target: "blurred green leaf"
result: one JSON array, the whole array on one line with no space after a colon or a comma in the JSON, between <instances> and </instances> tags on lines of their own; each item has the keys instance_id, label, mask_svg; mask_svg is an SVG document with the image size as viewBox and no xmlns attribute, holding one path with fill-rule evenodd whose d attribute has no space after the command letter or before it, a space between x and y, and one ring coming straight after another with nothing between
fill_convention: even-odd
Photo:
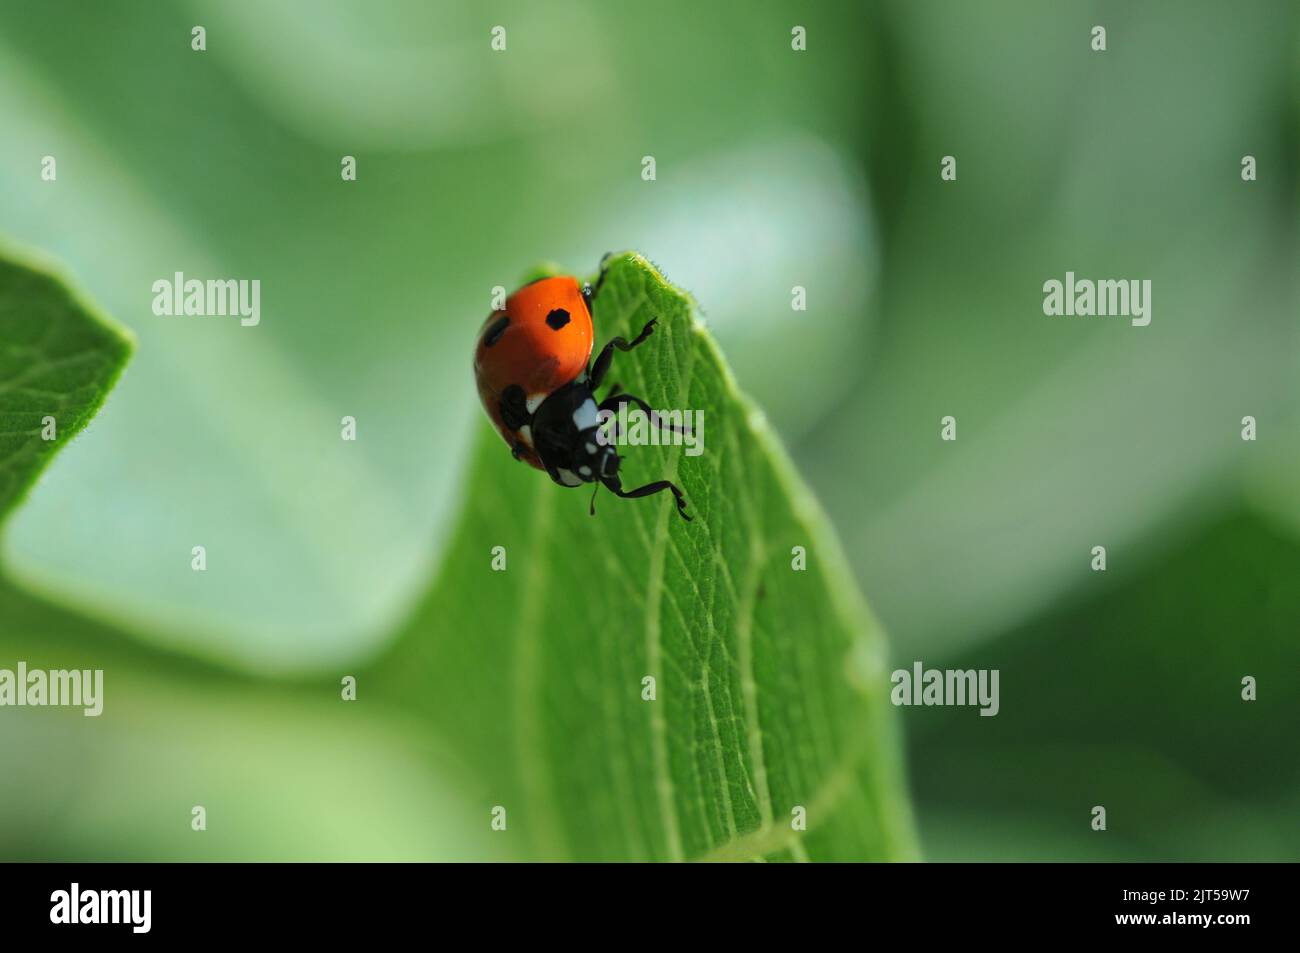
<instances>
[{"instance_id":1,"label":"blurred green leaf","mask_svg":"<svg viewBox=\"0 0 1300 953\"><path fill-rule=\"evenodd\" d=\"M133 347L129 335L75 296L61 280L48 271L0 256L0 520L14 507L55 453L87 425L116 381Z\"/></svg>"},{"instance_id":2,"label":"blurred green leaf","mask_svg":"<svg viewBox=\"0 0 1300 953\"><path fill-rule=\"evenodd\" d=\"M1240 509L1168 547L1154 549L1136 570L1094 574L1092 591L952 660L954 669L997 667L1001 674L1002 707L996 718L976 718L968 708L907 709L912 774L928 856L934 859L1088 860L1100 857L1149 861L1294 861L1300 854L1295 809L1300 797L1300 643L1294 633L1300 613L1300 543ZM1098 803L1108 809L1106 834L1091 831L1089 809ZM1257 678L1257 700L1242 700L1242 678Z\"/></svg>"},{"instance_id":3,"label":"blurred green leaf","mask_svg":"<svg viewBox=\"0 0 1300 953\"><path fill-rule=\"evenodd\" d=\"M980 5L900 4L883 6L890 67L873 87L890 144L870 161L884 238L876 349L844 406L796 446L797 458L841 533L862 585L898 647L931 658L960 652L1024 621L1092 578L1083 555L1102 542L1114 553L1136 550L1153 538L1180 532L1187 517L1235 492L1234 471L1262 455L1239 437L1242 415L1253 414L1275 439L1278 419L1296 412L1300 330L1296 275L1298 172L1290 91L1300 7L1278 4L1247 18L1212 1L1181 4L1179 17L1154 4L1128 4L1100 15L1089 6L1009 2L990 12ZM1152 325L1046 317L1042 310L1042 282L1074 273L1152 280ZM1113 49L1093 54L1086 39L1093 23L1106 22ZM1239 161L1247 152L1259 159L1260 181L1242 182ZM941 181L938 164L945 154L957 158L958 179ZM957 417L958 441L940 440L940 419ZM1213 76L1203 68L1211 59L1224 68Z\"/></svg>"},{"instance_id":4,"label":"blurred green leaf","mask_svg":"<svg viewBox=\"0 0 1300 953\"><path fill-rule=\"evenodd\" d=\"M21 660L33 668L99 669L104 672L103 712L90 719L79 709L26 708L9 710L0 722L0 751L41 752L40 757L7 757L0 778L0 859L159 859L273 860L480 859L505 856L489 837L487 819L470 816L464 792L476 786L426 731L416 737L389 717L342 703L337 684L289 685L243 678L139 646L119 630L84 618L21 591L0 577L0 657L7 668ZM90 423L131 354L132 340L47 270L0 257L0 519L11 510L54 454ZM211 827L200 833L190 829L190 809L198 803L210 813ZM55 439L44 439L46 417L54 417Z\"/></svg>"},{"instance_id":5,"label":"blurred green leaf","mask_svg":"<svg viewBox=\"0 0 1300 953\"><path fill-rule=\"evenodd\" d=\"M0 860L424 861L509 859L508 844L490 832L488 813L477 811L473 795L483 787L423 724L415 724L378 705L363 680L355 702L341 701L339 680L293 683L239 675L140 643L134 634L84 617L22 591L0 577L0 666L11 668L21 659L32 669L102 669L103 714L86 718L80 708L8 707L0 719ZM193 806L206 808L208 829L198 833L190 827Z\"/></svg>"},{"instance_id":6,"label":"blurred green leaf","mask_svg":"<svg viewBox=\"0 0 1300 953\"><path fill-rule=\"evenodd\" d=\"M845 10L805 10L799 19L817 39L815 57L791 52L789 15L781 4L751 5L745 15L688 0L666 0L651 10L582 0L545 5L514 0L482 8L414 0L262 3L254 0L160 6L109 0L91 4L0 5L0 163L7 233L58 255L141 340L130 374L113 398L122 410L101 422L8 527L6 565L24 585L154 642L228 664L303 673L378 650L424 588L450 531L474 416L463 359L494 286L510 284L520 260L592 261L609 248L645 247L711 304L707 318L748 387L787 436L812 423L855 382L856 350L871 328L860 317L875 254L856 158L865 118L856 107L862 29L844 29ZM263 321L256 329L151 314L151 282L175 273L260 279ZM815 381L776 373L767 340L789 350L790 286L809 287L809 307L789 358L827 369ZM104 35L129 35L135 51L103 69ZM177 555L207 545L210 571L196 576ZM639 159L650 149L660 158L658 182L641 181ZM58 182L41 181L36 162L44 152L58 157ZM508 26L509 53L490 50L490 29ZM208 50L192 51L189 31L200 22L208 28ZM340 181L340 156L358 158L358 180ZM342 415L358 419L358 441L339 440ZM319 83L320 62L331 63L331 84ZM746 96L735 95L734 76L745 74Z\"/></svg>"},{"instance_id":7,"label":"blurred green leaf","mask_svg":"<svg viewBox=\"0 0 1300 953\"><path fill-rule=\"evenodd\" d=\"M628 447L621 472L628 487L664 477L681 483L695 522L680 521L670 497L598 500L597 518L588 516L588 492L570 493L512 458L501 439L484 426L465 482L471 493L441 576L391 655L377 669L379 695L419 707L491 787L488 803L507 807L513 852L537 858L622 859L899 859L914 855L888 700L882 633L860 598L833 533L760 414L743 398L712 340L693 317L691 301L638 255L615 258L595 309L601 336L632 336L652 317L659 321L655 334L631 355L617 354L611 376L656 408L702 408L704 454L688 458L679 447ZM495 573L490 566L494 546L506 547L507 570ZM792 810L806 808L807 834L792 829ZM791 568L795 545L807 549L807 571ZM656 679L656 698L642 700L645 677Z\"/></svg>"}]
</instances>

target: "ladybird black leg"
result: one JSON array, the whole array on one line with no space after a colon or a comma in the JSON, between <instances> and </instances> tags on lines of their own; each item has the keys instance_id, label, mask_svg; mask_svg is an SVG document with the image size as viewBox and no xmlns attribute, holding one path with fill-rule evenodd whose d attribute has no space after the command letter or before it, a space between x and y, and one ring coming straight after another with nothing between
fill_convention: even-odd
<instances>
[{"instance_id":1,"label":"ladybird black leg","mask_svg":"<svg viewBox=\"0 0 1300 953\"><path fill-rule=\"evenodd\" d=\"M513 457L516 461L521 460L527 448L521 441L516 441L512 447L511 452Z\"/></svg>"},{"instance_id":2,"label":"ladybird black leg","mask_svg":"<svg viewBox=\"0 0 1300 953\"><path fill-rule=\"evenodd\" d=\"M607 263L614 253L608 251L601 259L598 268L598 277L594 287L588 282L583 283L582 292L584 300L590 311L595 299L603 284L608 270Z\"/></svg>"},{"instance_id":3,"label":"ladybird black leg","mask_svg":"<svg viewBox=\"0 0 1300 953\"><path fill-rule=\"evenodd\" d=\"M629 343L621 337L616 337L606 344L595 360L590 375L590 386L594 389L598 387L608 371L612 361L614 347L626 352L631 350L643 342L649 337L657 323L657 319L652 318L642 329L635 339Z\"/></svg>"},{"instance_id":4,"label":"ladybird black leg","mask_svg":"<svg viewBox=\"0 0 1300 953\"><path fill-rule=\"evenodd\" d=\"M608 261L613 256L613 252L606 252L602 257L598 266L598 277L595 287L592 292L592 300L598 294L605 280L608 270Z\"/></svg>"},{"instance_id":5,"label":"ladybird black leg","mask_svg":"<svg viewBox=\"0 0 1300 953\"><path fill-rule=\"evenodd\" d=\"M648 404L640 398L630 394L611 394L598 405L598 410L607 411L617 414L619 407L629 403L633 404L642 410L647 416L652 424L676 433L690 435L690 430L685 426L680 427L664 420L662 416L650 408Z\"/></svg>"},{"instance_id":6,"label":"ladybird black leg","mask_svg":"<svg viewBox=\"0 0 1300 953\"><path fill-rule=\"evenodd\" d=\"M689 522L693 518L686 514L686 503L683 492L670 481L664 480L648 484L632 490L623 490L616 479L606 480L604 485L617 496L628 499L649 496L669 489L673 493L679 515Z\"/></svg>"}]
</instances>

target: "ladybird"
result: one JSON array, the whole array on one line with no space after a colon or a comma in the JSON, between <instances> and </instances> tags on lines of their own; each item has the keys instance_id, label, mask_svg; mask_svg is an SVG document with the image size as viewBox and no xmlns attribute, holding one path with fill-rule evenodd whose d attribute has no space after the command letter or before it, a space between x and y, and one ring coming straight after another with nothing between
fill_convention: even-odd
<instances>
[{"instance_id":1,"label":"ladybird","mask_svg":"<svg viewBox=\"0 0 1300 953\"><path fill-rule=\"evenodd\" d=\"M546 473L559 486L576 487L594 483L623 498L637 498L671 490L680 516L687 520L685 495L673 482L663 480L625 491L619 476L620 459L612 442L601 432L601 411L616 413L622 405L633 404L662 426L666 426L642 399L613 387L602 401L594 396L609 371L615 348L628 353L651 336L658 319L651 319L631 342L614 336L591 362L594 338L592 307L607 275L606 254L594 287L571 276L545 277L529 283L507 298L504 309L489 314L477 337L474 366L477 389L486 412L516 458Z\"/></svg>"}]
</instances>

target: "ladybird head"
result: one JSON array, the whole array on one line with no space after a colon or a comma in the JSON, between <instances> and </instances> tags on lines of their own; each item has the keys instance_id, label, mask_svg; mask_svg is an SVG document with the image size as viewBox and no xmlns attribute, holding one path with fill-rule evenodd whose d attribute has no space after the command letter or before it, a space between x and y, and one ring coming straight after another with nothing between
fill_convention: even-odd
<instances>
[{"instance_id":1,"label":"ladybird head","mask_svg":"<svg viewBox=\"0 0 1300 953\"><path fill-rule=\"evenodd\" d=\"M603 481L617 475L620 459L613 445L609 443L597 427L582 431L576 444L571 469L586 482Z\"/></svg>"}]
</instances>

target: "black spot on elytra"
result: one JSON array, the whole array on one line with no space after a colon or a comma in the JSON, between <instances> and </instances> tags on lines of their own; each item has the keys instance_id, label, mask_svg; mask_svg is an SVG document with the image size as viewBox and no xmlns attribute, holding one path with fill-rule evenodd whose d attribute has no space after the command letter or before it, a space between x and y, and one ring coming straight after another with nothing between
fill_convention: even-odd
<instances>
[{"instance_id":1,"label":"black spot on elytra","mask_svg":"<svg viewBox=\"0 0 1300 953\"><path fill-rule=\"evenodd\" d=\"M491 325L489 327L484 334L483 340L484 346L489 348L496 344L509 326L511 318L507 315L501 317Z\"/></svg>"},{"instance_id":2,"label":"black spot on elytra","mask_svg":"<svg viewBox=\"0 0 1300 953\"><path fill-rule=\"evenodd\" d=\"M520 385L515 384L507 387L500 398L499 405L502 420L511 431L516 431L528 422L529 418L524 391Z\"/></svg>"},{"instance_id":3,"label":"black spot on elytra","mask_svg":"<svg viewBox=\"0 0 1300 953\"><path fill-rule=\"evenodd\" d=\"M569 312L564 309L554 309L548 315L545 322L554 330L558 331L570 322L570 317Z\"/></svg>"}]
</instances>

